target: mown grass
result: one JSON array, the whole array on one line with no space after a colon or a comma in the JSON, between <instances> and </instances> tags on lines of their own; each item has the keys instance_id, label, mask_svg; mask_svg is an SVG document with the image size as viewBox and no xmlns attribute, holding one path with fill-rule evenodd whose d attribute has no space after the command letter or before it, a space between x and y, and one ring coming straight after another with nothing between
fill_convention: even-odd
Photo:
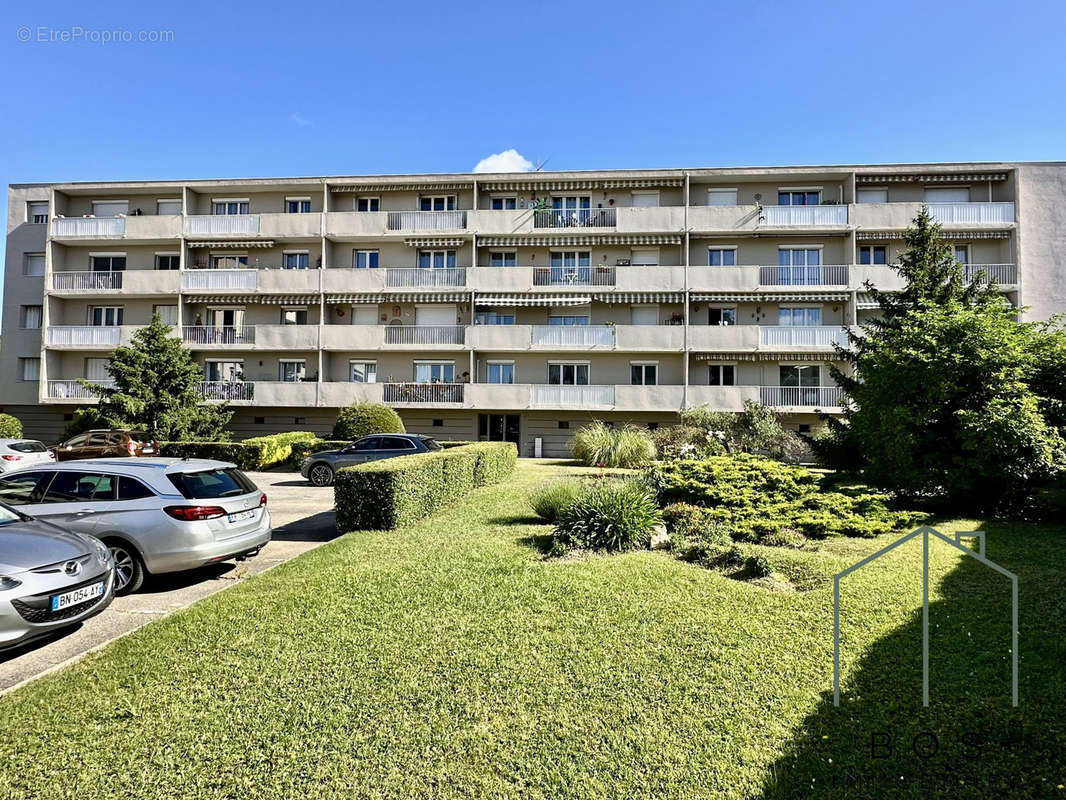
<instances>
[{"instance_id":1,"label":"mown grass","mask_svg":"<svg viewBox=\"0 0 1066 800\"><path fill-rule=\"evenodd\" d=\"M550 531L527 508L528 487L571 468L523 461L513 482L478 490L454 508L404 531L351 534L128 636L76 666L0 699L0 798L379 798L392 797L639 798L1063 796L1064 768L1064 563L1065 529L1057 526L987 525L989 557L1022 575L1022 708L1010 711L1004 587L944 547L933 548L933 705L923 712L920 701L920 546L903 548L848 579L844 592L845 697L840 709L831 707L832 595L828 585L791 595L732 580L657 552L566 560L544 559L535 543ZM971 727L991 736L1013 731L1018 747L986 747L980 760L962 756L957 741ZM827 541L824 556L848 564L892 539ZM941 735L941 753L920 762L900 740L927 727ZM891 760L870 759L870 731L892 732L896 745ZM974 520L940 524L942 530L977 527Z\"/></svg>"}]
</instances>

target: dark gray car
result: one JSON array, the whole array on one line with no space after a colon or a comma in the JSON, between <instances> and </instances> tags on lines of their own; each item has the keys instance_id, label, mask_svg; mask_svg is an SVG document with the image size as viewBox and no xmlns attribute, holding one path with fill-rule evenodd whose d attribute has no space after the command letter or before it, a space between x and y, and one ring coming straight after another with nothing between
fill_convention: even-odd
<instances>
[{"instance_id":1,"label":"dark gray car","mask_svg":"<svg viewBox=\"0 0 1066 800\"><path fill-rule=\"evenodd\" d=\"M431 437L409 434L375 434L355 441L339 449L313 453L301 463L301 474L316 486L328 486L333 482L335 473L339 468L357 465L370 461L439 450L441 446Z\"/></svg>"}]
</instances>

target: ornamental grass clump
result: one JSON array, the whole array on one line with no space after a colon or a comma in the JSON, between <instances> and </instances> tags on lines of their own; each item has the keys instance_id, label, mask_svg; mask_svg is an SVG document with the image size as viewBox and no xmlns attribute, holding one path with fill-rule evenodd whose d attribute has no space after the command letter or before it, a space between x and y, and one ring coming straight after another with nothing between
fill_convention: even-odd
<instances>
[{"instance_id":1,"label":"ornamental grass clump","mask_svg":"<svg viewBox=\"0 0 1066 800\"><path fill-rule=\"evenodd\" d=\"M655 459L656 455L655 445L647 431L636 426L626 426L620 429L614 429L598 421L579 429L571 443L571 450L573 457L588 466L627 468L640 467Z\"/></svg>"},{"instance_id":2,"label":"ornamental grass clump","mask_svg":"<svg viewBox=\"0 0 1066 800\"><path fill-rule=\"evenodd\" d=\"M649 548L653 531L663 524L662 514L653 495L646 486L637 481L613 479L590 483L582 494L560 511L553 537L556 551L574 548L612 552Z\"/></svg>"},{"instance_id":3,"label":"ornamental grass clump","mask_svg":"<svg viewBox=\"0 0 1066 800\"><path fill-rule=\"evenodd\" d=\"M529 494L529 502L535 514L550 523L556 522L561 511L577 499L585 490L585 484L580 480L564 478L546 481L533 488Z\"/></svg>"}]
</instances>

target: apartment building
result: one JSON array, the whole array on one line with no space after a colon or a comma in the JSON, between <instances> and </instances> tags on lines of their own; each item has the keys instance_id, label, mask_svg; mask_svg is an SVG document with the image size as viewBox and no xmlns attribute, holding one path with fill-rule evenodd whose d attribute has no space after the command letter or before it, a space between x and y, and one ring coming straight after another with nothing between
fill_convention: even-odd
<instances>
[{"instance_id":1,"label":"apartment building","mask_svg":"<svg viewBox=\"0 0 1066 800\"><path fill-rule=\"evenodd\" d=\"M525 455L564 456L571 432L592 418L654 426L673 423L682 409L702 404L733 411L751 399L776 408L798 429L816 425L820 414L840 412L840 393L828 374L837 343L874 308L864 282L892 290L902 233L924 203L941 223L967 273L994 278L1024 318L1044 318L1066 309L1066 164L974 163L723 169L381 176L12 185L9 190L0 406L25 420L28 434L53 441L79 404L95 402L80 381L107 383L107 354L158 313L203 364L202 401L230 403L239 435L305 428L327 433L339 408L361 399L392 404L411 430L450 439L508 439Z\"/></svg>"}]
</instances>

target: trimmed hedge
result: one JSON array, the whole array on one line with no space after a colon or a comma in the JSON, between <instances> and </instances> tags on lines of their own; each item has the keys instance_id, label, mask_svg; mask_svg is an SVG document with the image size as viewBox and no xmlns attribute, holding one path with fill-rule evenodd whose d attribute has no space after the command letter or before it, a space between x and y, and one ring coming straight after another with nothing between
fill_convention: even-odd
<instances>
[{"instance_id":1,"label":"trimmed hedge","mask_svg":"<svg viewBox=\"0 0 1066 800\"><path fill-rule=\"evenodd\" d=\"M476 488L501 481L513 471L517 458L517 449L512 443L482 442L427 453L393 458L341 469L336 474L335 485L336 527L342 533L357 530L390 530L410 525L457 501Z\"/></svg>"},{"instance_id":2,"label":"trimmed hedge","mask_svg":"<svg viewBox=\"0 0 1066 800\"><path fill-rule=\"evenodd\" d=\"M317 441L313 433L300 431L251 438L240 442L161 442L160 453L164 456L183 458L199 458L233 462L240 470L257 471L270 468L290 459L295 445L310 444Z\"/></svg>"},{"instance_id":3,"label":"trimmed hedge","mask_svg":"<svg viewBox=\"0 0 1066 800\"><path fill-rule=\"evenodd\" d=\"M21 438L23 434L23 426L20 420L12 415L0 413L0 438Z\"/></svg>"}]
</instances>

